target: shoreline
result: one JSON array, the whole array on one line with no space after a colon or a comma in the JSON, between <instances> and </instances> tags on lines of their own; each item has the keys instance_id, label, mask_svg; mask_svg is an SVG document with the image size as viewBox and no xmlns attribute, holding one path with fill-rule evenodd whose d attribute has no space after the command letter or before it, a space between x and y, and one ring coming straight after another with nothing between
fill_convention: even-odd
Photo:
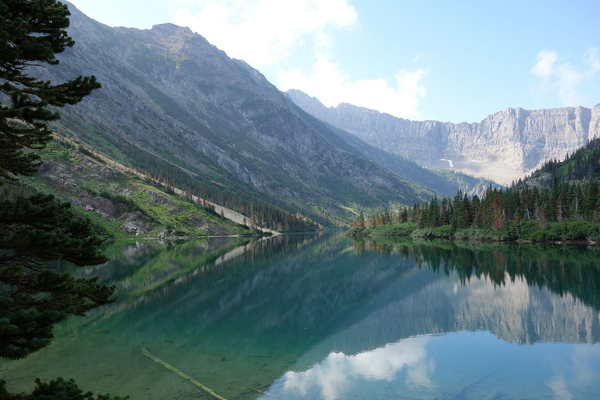
<instances>
[{"instance_id":1,"label":"shoreline","mask_svg":"<svg viewBox=\"0 0 600 400\"><path fill-rule=\"evenodd\" d=\"M311 234L321 232L323 230L318 230L316 231L290 232L277 232L273 233L269 232L265 233L245 234L219 235L210 235L188 236L152 236L124 238L109 238L104 242L117 241L148 240L150 241L159 240L157 241L166 240L185 240L200 239L223 238L249 238L256 237L267 238L280 236L286 234Z\"/></svg>"},{"instance_id":2,"label":"shoreline","mask_svg":"<svg viewBox=\"0 0 600 400\"><path fill-rule=\"evenodd\" d=\"M574 244L581 244L594 245L600 243L600 222L580 220L576 221L546 222L542 224L538 221L527 221L517 227L511 220L500 229L473 226L457 228L449 224L433 227L426 227L418 228L416 223L410 222L378 225L374 227L354 227L344 233L349 237L405 237L439 239L458 241L494 242L509 243L541 243L567 245Z\"/></svg>"},{"instance_id":3,"label":"shoreline","mask_svg":"<svg viewBox=\"0 0 600 400\"><path fill-rule=\"evenodd\" d=\"M186 240L199 239L222 238L226 238L263 237L267 238L281 235L281 232L276 234L267 234L269 235L262 234L240 235L242 234L234 235L218 235L196 236L168 236L160 237L162 236L143 237L121 238L110 238L106 240L106 242L115 241L121 241L144 240L154 241L171 240Z\"/></svg>"},{"instance_id":4,"label":"shoreline","mask_svg":"<svg viewBox=\"0 0 600 400\"><path fill-rule=\"evenodd\" d=\"M369 234L365 235L359 234L354 234L345 236L352 239L355 238L400 238L423 239L441 239L451 241L477 242L498 243L517 243L540 244L569 245L598 245L600 242L584 240L561 240L537 241L521 239L511 240L510 239L504 240L497 239L499 240L471 237L457 238L452 236L448 237L425 235L420 235L416 236L410 235L377 235Z\"/></svg>"}]
</instances>

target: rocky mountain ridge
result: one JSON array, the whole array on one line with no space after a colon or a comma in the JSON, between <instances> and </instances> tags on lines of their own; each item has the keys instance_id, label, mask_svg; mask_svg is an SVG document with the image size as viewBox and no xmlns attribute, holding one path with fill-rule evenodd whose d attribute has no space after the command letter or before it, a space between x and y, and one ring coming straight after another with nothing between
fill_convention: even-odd
<instances>
[{"instance_id":1,"label":"rocky mountain ridge","mask_svg":"<svg viewBox=\"0 0 600 400\"><path fill-rule=\"evenodd\" d=\"M509 109L490 115L479 123L455 123L432 121L411 121L344 103L336 107L326 107L316 99L298 90L291 90L286 92L294 102L309 114L358 137L365 142L418 163L428 168L449 168L476 176L488 178L503 184L507 184L530 173L543 165L546 160L561 159L585 145L591 140L600 136L600 103L593 108L575 107L529 111L521 108Z\"/></svg>"}]
</instances>

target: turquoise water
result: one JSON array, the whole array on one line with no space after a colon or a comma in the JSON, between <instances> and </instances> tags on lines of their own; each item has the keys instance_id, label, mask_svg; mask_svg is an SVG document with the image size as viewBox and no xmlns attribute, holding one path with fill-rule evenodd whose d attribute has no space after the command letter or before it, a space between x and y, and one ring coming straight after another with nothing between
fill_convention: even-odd
<instances>
[{"instance_id":1,"label":"turquoise water","mask_svg":"<svg viewBox=\"0 0 600 400\"><path fill-rule=\"evenodd\" d=\"M600 392L600 329L600 249L593 247L456 243L404 240L382 243L357 243L336 235L287 235L263 240L217 239L179 243L114 243L105 250L113 259L104 265L76 272L82 276L100 276L101 282L118 285L119 301L81 318L73 318L56 328L56 338L50 347L18 362L3 362L0 366L12 392L31 389L34 377L75 379L79 386L96 393L129 394L134 398L171 399L211 398L187 381L143 354L144 349L227 399L538 399L597 399Z\"/></svg>"}]
</instances>

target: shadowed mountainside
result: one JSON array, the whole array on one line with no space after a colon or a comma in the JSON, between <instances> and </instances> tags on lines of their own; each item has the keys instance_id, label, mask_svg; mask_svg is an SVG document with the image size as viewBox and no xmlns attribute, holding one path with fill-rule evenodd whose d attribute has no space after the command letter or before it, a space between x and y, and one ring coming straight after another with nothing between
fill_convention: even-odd
<instances>
[{"instance_id":1,"label":"shadowed mountainside","mask_svg":"<svg viewBox=\"0 0 600 400\"><path fill-rule=\"evenodd\" d=\"M66 107L56 128L59 134L76 137L117 161L143 169L141 151L183 168L208 187L259 197L293 211L299 211L335 222L346 221L353 217L353 204L373 207L393 201L408 204L431 197L432 191L414 184L375 163L348 144L324 124L303 112L284 94L267 81L264 76L241 60L231 59L199 35L172 24L155 25L151 30L108 27L87 17L70 4L72 15L69 33L78 44L60 56L60 64L57 68L36 69L35 73L55 82L77 75L95 75L104 87L75 107Z\"/></svg>"}]
</instances>

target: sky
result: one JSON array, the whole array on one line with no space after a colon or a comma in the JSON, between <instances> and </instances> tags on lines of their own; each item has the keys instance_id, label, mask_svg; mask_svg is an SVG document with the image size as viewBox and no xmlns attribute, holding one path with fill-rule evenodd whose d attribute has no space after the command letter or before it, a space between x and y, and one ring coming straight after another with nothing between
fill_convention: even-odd
<instances>
[{"instance_id":1,"label":"sky","mask_svg":"<svg viewBox=\"0 0 600 400\"><path fill-rule=\"evenodd\" d=\"M343 102L376 110L406 119L460 122L480 122L488 115L510 108L540 109L573 106L592 107L600 102L600 0L493 1L301 0L70 0L73 4L90 17L110 26L122 26L149 29L155 24L169 22L188 27L234 58L242 59L262 73L281 90L298 89L317 98L328 107Z\"/></svg>"}]
</instances>

